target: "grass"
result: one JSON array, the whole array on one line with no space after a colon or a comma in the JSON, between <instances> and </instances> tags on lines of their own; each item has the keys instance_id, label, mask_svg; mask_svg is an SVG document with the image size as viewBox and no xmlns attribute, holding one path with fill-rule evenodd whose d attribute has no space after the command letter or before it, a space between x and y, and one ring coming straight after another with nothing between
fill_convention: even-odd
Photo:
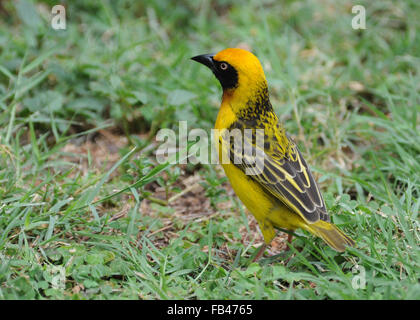
<instances>
[{"instance_id":1,"label":"grass","mask_svg":"<svg viewBox=\"0 0 420 320\"><path fill-rule=\"evenodd\" d=\"M286 1L280 5L273 1L183 1L175 3L153 0L147 5L132 1L67 1L67 30L56 31L49 26L52 1L1 1L0 45L0 299L420 299L419 271L420 119L420 41L419 4L415 1L361 1L367 11L366 30L352 30L351 1ZM209 165L157 165L154 153L156 149L155 133L161 128L178 129L178 121L187 119L189 128L211 129L216 118L221 91L210 72L188 60L192 56L238 45L250 48L262 61L268 81L273 105L289 133L293 136L318 179L334 222L354 239L357 246L340 255L317 239L299 230L290 251L282 251L283 241L281 233L271 252L256 264L249 260L261 239L253 219L233 194L220 168Z\"/></svg>"}]
</instances>

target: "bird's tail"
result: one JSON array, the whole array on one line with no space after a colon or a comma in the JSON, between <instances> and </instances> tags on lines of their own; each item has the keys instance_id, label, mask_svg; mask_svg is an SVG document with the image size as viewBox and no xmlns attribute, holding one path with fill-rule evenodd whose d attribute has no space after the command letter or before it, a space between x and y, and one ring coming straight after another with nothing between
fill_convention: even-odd
<instances>
[{"instance_id":1,"label":"bird's tail","mask_svg":"<svg viewBox=\"0 0 420 320\"><path fill-rule=\"evenodd\" d=\"M355 242L349 237L336 227L334 224L320 220L313 224L307 224L306 228L308 231L321 238L332 248L339 252L343 252L346 246L354 246Z\"/></svg>"}]
</instances>

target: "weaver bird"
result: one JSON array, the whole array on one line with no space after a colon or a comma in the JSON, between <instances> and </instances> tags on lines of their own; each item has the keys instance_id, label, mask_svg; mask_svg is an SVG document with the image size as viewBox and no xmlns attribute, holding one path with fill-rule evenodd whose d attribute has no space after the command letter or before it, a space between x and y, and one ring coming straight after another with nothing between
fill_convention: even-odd
<instances>
[{"instance_id":1,"label":"weaver bird","mask_svg":"<svg viewBox=\"0 0 420 320\"><path fill-rule=\"evenodd\" d=\"M321 238L334 249L340 252L344 251L346 246L354 246L354 241L332 224L319 188L308 166L296 144L288 135L276 115L270 102L267 83L263 69L257 57L249 51L236 48L228 48L214 55L206 54L193 57L192 59L210 68L222 86L223 92L222 101L215 125L215 129L232 132L235 128L244 133L247 129L254 130L251 137L243 138L241 151L237 151L233 143L222 134L216 138L220 159L227 154L229 161L220 161L236 194L254 216L258 223L265 241L253 261L257 260L274 238L277 229L295 230L300 227ZM251 150L250 154L263 164L259 168L250 166L244 157L243 150ZM257 131L263 133L263 144L259 144L254 141L258 135ZM233 161L237 155L243 162ZM292 239L289 232L289 244Z\"/></svg>"}]
</instances>

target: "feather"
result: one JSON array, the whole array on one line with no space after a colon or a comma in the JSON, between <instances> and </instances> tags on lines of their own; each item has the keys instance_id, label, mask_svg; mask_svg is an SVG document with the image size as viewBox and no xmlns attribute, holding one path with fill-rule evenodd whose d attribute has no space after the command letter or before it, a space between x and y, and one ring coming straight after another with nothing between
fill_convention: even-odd
<instances>
[{"instance_id":1,"label":"feather","mask_svg":"<svg viewBox=\"0 0 420 320\"><path fill-rule=\"evenodd\" d=\"M232 162L236 159L234 164L256 182L257 182L268 192L278 200L309 223L314 223L320 220L329 222L330 218L326 210L325 204L318 186L314 179L312 174L297 146L285 133L279 124L277 117L270 117L270 121L277 121L273 126L267 126L275 129L270 131L266 129L264 130L264 143L256 143L256 139L249 138L249 135L243 134L242 152L238 155L238 148L234 149L232 143L228 144L230 158ZM234 129L240 129L243 133L247 128L247 121L242 121L239 119L235 122ZM261 168L253 167L252 163L258 163L262 163ZM249 150L244 155L244 150ZM243 159L238 162L237 159Z\"/></svg>"}]
</instances>

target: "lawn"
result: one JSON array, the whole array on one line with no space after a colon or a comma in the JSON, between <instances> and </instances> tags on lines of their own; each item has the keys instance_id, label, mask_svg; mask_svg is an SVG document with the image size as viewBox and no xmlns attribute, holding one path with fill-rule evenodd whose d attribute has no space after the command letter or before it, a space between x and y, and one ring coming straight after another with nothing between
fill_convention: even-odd
<instances>
[{"instance_id":1,"label":"lawn","mask_svg":"<svg viewBox=\"0 0 420 320\"><path fill-rule=\"evenodd\" d=\"M0 2L0 299L420 299L420 240L419 236L420 182L420 5L417 0L397 1L276 1L194 0L112 1L60 1L66 8L66 30L55 30L51 25L51 9L58 1L5 0ZM271 102L289 134L294 138L318 181L334 223L355 240L357 245L339 254L307 232L297 231L289 251L285 251L287 234L280 232L259 262L250 261L263 240L255 220L235 196L220 165L158 163L155 152L159 146L156 136L161 128L179 130L181 121L187 121L188 129L200 128L208 132L214 127L222 90L210 71L189 59L194 55L217 52L228 47L244 47L258 55L267 76ZM352 5L363 4L366 9L366 29L352 29Z\"/></svg>"}]
</instances>

